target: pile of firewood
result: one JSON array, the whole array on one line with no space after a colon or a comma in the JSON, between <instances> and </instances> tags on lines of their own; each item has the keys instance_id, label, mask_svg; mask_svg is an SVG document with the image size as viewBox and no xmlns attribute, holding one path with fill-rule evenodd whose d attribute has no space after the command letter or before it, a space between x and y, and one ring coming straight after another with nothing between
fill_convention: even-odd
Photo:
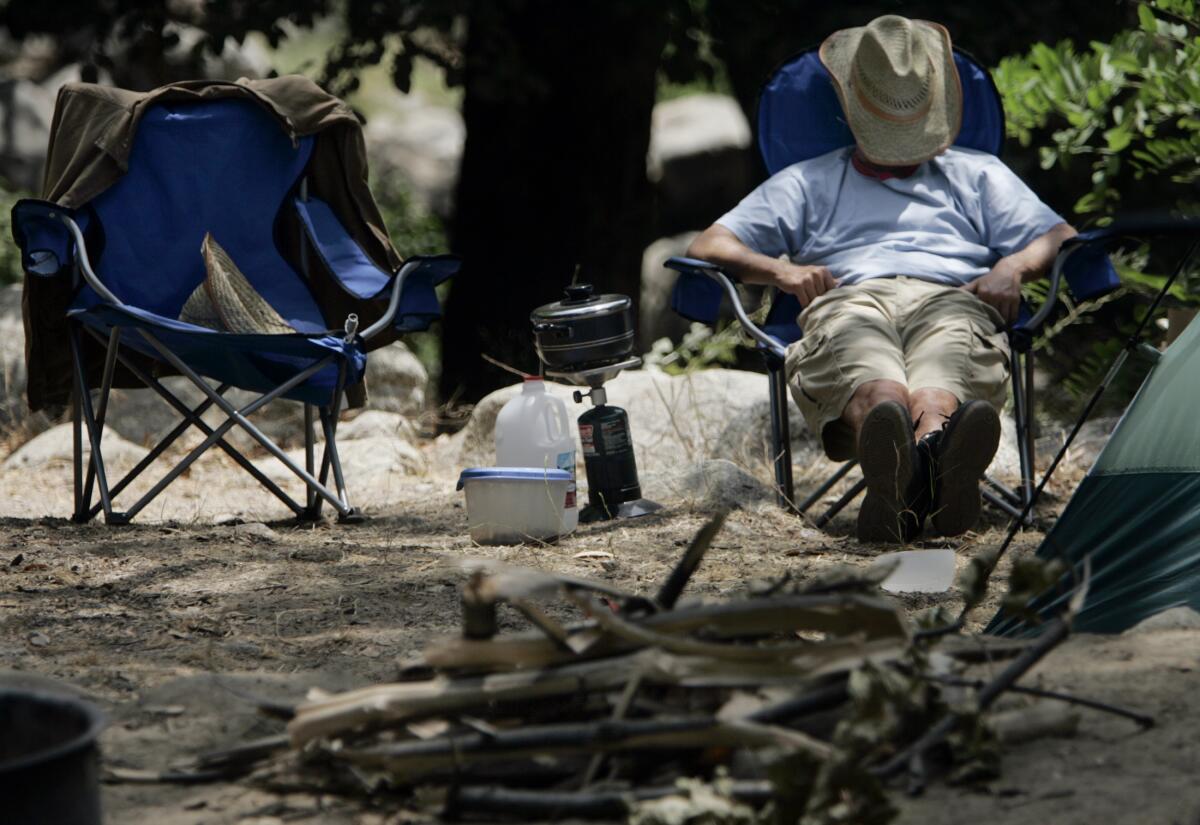
<instances>
[{"instance_id":1,"label":"pile of firewood","mask_svg":"<svg viewBox=\"0 0 1200 825\"><path fill-rule=\"evenodd\" d=\"M445 813L453 816L630 818L638 823L687 822L691 810L718 822L883 823L894 813L885 786L899 781L913 792L936 774L966 780L993 775L1003 727L989 722L987 710L1002 693L1012 690L1076 699L1014 686L1018 678L1067 635L1068 619L1054 619L1033 642L989 640L914 626L900 606L877 591L888 569L849 572L800 589L785 580L736 600L708 603L679 599L723 521L719 516L703 527L655 595L623 593L607 584L486 562L470 565L462 593L462 636L436 643L394 683L310 699L297 707L273 709L288 719L286 736L207 756L191 767L216 774L291 754L292 767L308 773L351 777L370 790L436 788ZM1021 714L1018 737L1041 724L1060 733L1072 718L1040 712ZM989 682L964 678L966 663L984 659L1004 665ZM518 612L533 629L509 635L498 632L504 610Z\"/></svg>"}]
</instances>

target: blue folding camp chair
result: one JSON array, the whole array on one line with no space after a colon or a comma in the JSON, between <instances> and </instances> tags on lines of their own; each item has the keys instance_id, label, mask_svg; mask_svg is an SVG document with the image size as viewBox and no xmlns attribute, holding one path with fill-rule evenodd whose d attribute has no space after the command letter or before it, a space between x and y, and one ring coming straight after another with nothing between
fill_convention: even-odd
<instances>
[{"instance_id":1,"label":"blue folding camp chair","mask_svg":"<svg viewBox=\"0 0 1200 825\"><path fill-rule=\"evenodd\" d=\"M380 269L351 238L327 203L307 196L306 166L313 151L314 137L291 138L276 119L254 100L230 99L158 103L142 113L125 175L89 202L71 210L46 201L22 200L13 209L13 229L28 277L50 277L73 265L75 292L67 314L74 373L74 520L84 523L103 511L107 524L126 524L210 447L219 447L301 518L316 518L327 501L344 522L362 518L349 500L335 442L338 417L345 389L363 381L367 341L390 327L402 332L425 329L440 313L434 287L457 269L457 260L447 256L408 259L396 273ZM200 242L208 231L216 238L254 287L296 332L278 335L221 333L177 320L185 300L205 278ZM110 486L102 451L105 419L118 362L184 417L120 482ZM301 467L247 418L276 398L304 403L305 467ZM113 500L191 426L201 429L205 438L124 512L114 509ZM295 501L224 438L237 425L305 483L305 504ZM349 300L379 319L360 331L358 317L326 318L308 285L313 255L318 257ZM303 228L299 273L288 263L277 244L276 224L286 218ZM182 373L204 393L205 401L191 409L157 379L164 371ZM85 368L85 335L103 346L104 364L99 380ZM238 409L223 394L235 387L260 393ZM315 463L314 411L319 417L325 442L319 471ZM212 428L200 416L215 405L228 418ZM84 472L82 428L86 428L90 457ZM326 486L331 469L336 489Z\"/></svg>"},{"instance_id":2,"label":"blue folding camp chair","mask_svg":"<svg viewBox=\"0 0 1200 825\"><path fill-rule=\"evenodd\" d=\"M784 368L785 349L803 336L796 320L802 308L794 295L777 294L761 328L751 321L740 302L735 279L715 265L701 260L675 257L665 265L680 272L672 294L672 308L685 318L711 325L718 321L722 300L728 296L735 315L764 356L768 373L772 418L772 449L779 504L803 514L833 489L857 464L853 460L843 463L834 474L800 502L795 502ZM760 96L756 123L758 147L769 175L791 165L855 143L832 83L814 48L787 60L768 80ZM1034 336L1054 307L1060 281L1064 276L1076 301L1091 300L1120 286L1118 276L1102 249L1099 254L1061 255L1052 268L1049 297L1036 312L1023 304L1018 322L1009 329L1014 412L1021 476L1017 491L988 476L982 492L987 502L1016 517L1033 495L1034 458L1032 449L1034 365L1031 349ZM962 128L954 144L1000 156L1005 136L1004 114L999 94L988 72L964 51L954 49L963 92ZM814 521L822 527L866 488L861 478Z\"/></svg>"}]
</instances>

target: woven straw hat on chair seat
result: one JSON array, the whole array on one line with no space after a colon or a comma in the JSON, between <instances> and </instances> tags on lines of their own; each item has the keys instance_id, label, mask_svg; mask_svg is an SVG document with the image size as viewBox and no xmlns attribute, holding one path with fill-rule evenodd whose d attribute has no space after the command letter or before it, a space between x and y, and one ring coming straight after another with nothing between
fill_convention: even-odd
<instances>
[{"instance_id":1,"label":"woven straw hat on chair seat","mask_svg":"<svg viewBox=\"0 0 1200 825\"><path fill-rule=\"evenodd\" d=\"M210 233L206 233L201 249L206 269L206 277L189 297L180 313L179 320L212 329L242 334L287 334L296 332L253 287Z\"/></svg>"}]
</instances>

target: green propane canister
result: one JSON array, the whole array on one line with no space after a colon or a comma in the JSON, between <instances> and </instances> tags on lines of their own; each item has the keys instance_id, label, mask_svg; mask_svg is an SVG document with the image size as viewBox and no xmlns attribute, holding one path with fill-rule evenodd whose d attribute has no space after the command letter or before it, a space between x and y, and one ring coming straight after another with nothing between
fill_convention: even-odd
<instances>
[{"instance_id":1,"label":"green propane canister","mask_svg":"<svg viewBox=\"0 0 1200 825\"><path fill-rule=\"evenodd\" d=\"M641 499L641 492L627 414L624 409L600 404L579 416L578 424L588 483L589 507L599 518L614 518L621 503Z\"/></svg>"}]
</instances>

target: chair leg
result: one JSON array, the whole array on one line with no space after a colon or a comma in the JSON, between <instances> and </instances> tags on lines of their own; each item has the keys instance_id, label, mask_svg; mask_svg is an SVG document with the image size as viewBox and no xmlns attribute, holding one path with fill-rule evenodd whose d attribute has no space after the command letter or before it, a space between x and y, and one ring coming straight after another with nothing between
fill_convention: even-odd
<instances>
[{"instance_id":1,"label":"chair leg","mask_svg":"<svg viewBox=\"0 0 1200 825\"><path fill-rule=\"evenodd\" d=\"M835 473L797 505L798 512L802 514L806 512L818 501L823 497L843 478L857 465L857 460L851 460L842 464Z\"/></svg>"},{"instance_id":2,"label":"chair leg","mask_svg":"<svg viewBox=\"0 0 1200 825\"><path fill-rule=\"evenodd\" d=\"M820 516L813 523L818 529L823 527L835 516L865 490L866 486L865 478L858 481Z\"/></svg>"},{"instance_id":3,"label":"chair leg","mask_svg":"<svg viewBox=\"0 0 1200 825\"><path fill-rule=\"evenodd\" d=\"M69 333L68 338L72 356L76 395L79 400L81 415L87 431L90 451L89 475L93 467L106 523L111 524L123 524L128 522L128 516L122 513L113 512L100 441L100 429L95 416L90 393L87 385L84 362L81 354L79 329L75 328ZM91 492L84 489L89 494L82 499L86 505Z\"/></svg>"},{"instance_id":4,"label":"chair leg","mask_svg":"<svg viewBox=\"0 0 1200 825\"><path fill-rule=\"evenodd\" d=\"M114 372L116 364L119 342L120 328L113 328L105 344L105 360L96 414L97 428L100 435L101 446ZM89 464L86 478L84 483L83 500L91 502L91 493L95 477L96 460L91 460ZM116 493L115 489L110 491L110 497L115 497Z\"/></svg>"},{"instance_id":5,"label":"chair leg","mask_svg":"<svg viewBox=\"0 0 1200 825\"><path fill-rule=\"evenodd\" d=\"M304 403L305 471L312 475L316 475L315 452L316 435L314 420L314 405ZM323 508L323 500L318 496L311 486L306 485L306 505L301 517L304 521L316 521L320 519L320 515ZM318 480L324 483L324 476Z\"/></svg>"},{"instance_id":6,"label":"chair leg","mask_svg":"<svg viewBox=\"0 0 1200 825\"><path fill-rule=\"evenodd\" d=\"M767 361L772 432L772 457L775 474L777 502L781 507L796 512L790 436L790 424L788 416L788 396L783 365L778 359L768 356Z\"/></svg>"},{"instance_id":7,"label":"chair leg","mask_svg":"<svg viewBox=\"0 0 1200 825\"><path fill-rule=\"evenodd\" d=\"M1031 354L1027 353L1023 356L1014 350L1011 360L1010 369L1012 379L1016 436L1021 477L1019 485L1019 491L1023 504L1028 502L1032 495L1034 469L1032 460L1031 433L1032 412L1030 408L1030 400L1026 391L1026 380L1032 377L1031 367L1032 363Z\"/></svg>"},{"instance_id":8,"label":"chair leg","mask_svg":"<svg viewBox=\"0 0 1200 825\"><path fill-rule=\"evenodd\" d=\"M1024 452L1026 463L1022 468L1024 505L1032 500L1034 491L1034 479L1036 475L1036 454L1034 448L1034 440L1036 435L1035 418L1035 378L1034 374L1035 364L1034 355L1031 350L1024 355L1025 369L1025 437Z\"/></svg>"},{"instance_id":9,"label":"chair leg","mask_svg":"<svg viewBox=\"0 0 1200 825\"><path fill-rule=\"evenodd\" d=\"M325 457L332 469L336 488L340 499L345 507L345 511L339 511L338 522L351 524L364 522L365 518L360 511L350 504L336 443L336 419L333 406L320 409L320 414L325 440Z\"/></svg>"},{"instance_id":10,"label":"chair leg","mask_svg":"<svg viewBox=\"0 0 1200 825\"><path fill-rule=\"evenodd\" d=\"M77 389L72 389L71 401L72 430L73 440L73 476L74 510L72 521L79 523L85 523L91 517L86 514L89 508L83 497L82 446L82 422L81 403ZM71 368L74 372L74 363Z\"/></svg>"},{"instance_id":11,"label":"chair leg","mask_svg":"<svg viewBox=\"0 0 1200 825\"><path fill-rule=\"evenodd\" d=\"M199 455L221 439L234 425L239 426L309 487L333 506L343 518L352 516L353 512L342 499L295 462L277 445L247 418L253 412L290 391L330 364L335 356L327 356L309 366L272 390L239 409L218 394L188 365L146 330L138 330L139 334L169 363L208 396L229 418L162 480L153 492L163 487L194 461ZM335 399L341 394L341 379Z\"/></svg>"}]
</instances>

